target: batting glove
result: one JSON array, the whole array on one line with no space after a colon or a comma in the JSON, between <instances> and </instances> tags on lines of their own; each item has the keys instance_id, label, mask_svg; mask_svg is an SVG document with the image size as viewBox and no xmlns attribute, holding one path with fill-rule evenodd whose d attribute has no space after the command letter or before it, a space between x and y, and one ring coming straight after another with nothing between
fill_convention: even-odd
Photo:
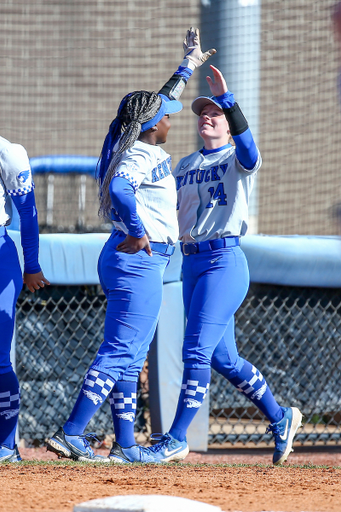
<instances>
[{"instance_id":1,"label":"batting glove","mask_svg":"<svg viewBox=\"0 0 341 512\"><path fill-rule=\"evenodd\" d=\"M198 67L199 67L211 56L216 53L216 50L213 48L203 53L201 49L199 29L191 27L187 32L185 39L183 43L184 53L184 59L181 66L189 68L193 70Z\"/></svg>"}]
</instances>

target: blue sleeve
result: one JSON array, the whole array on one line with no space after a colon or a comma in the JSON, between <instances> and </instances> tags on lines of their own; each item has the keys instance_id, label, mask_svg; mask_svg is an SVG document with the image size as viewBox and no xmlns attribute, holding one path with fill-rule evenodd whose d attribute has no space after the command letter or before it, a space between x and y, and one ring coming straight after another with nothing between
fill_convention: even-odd
<instances>
[{"instance_id":1,"label":"blue sleeve","mask_svg":"<svg viewBox=\"0 0 341 512\"><path fill-rule=\"evenodd\" d=\"M244 168L249 170L253 169L258 159L258 150L253 138L252 134L249 128L240 135L234 135L233 139L236 145L236 154L237 158Z\"/></svg>"},{"instance_id":2,"label":"blue sleeve","mask_svg":"<svg viewBox=\"0 0 341 512\"><path fill-rule=\"evenodd\" d=\"M215 97L216 100L220 105L223 109L232 107L235 103L235 101L234 94L230 91L228 90L223 94L219 96Z\"/></svg>"},{"instance_id":3,"label":"blue sleeve","mask_svg":"<svg viewBox=\"0 0 341 512\"><path fill-rule=\"evenodd\" d=\"M20 218L21 246L22 245L24 257L24 269L26 273L33 274L40 272L41 270L38 260L39 246L39 239L38 216L35 201L34 190L22 196L12 196L12 200L18 211Z\"/></svg>"},{"instance_id":4,"label":"blue sleeve","mask_svg":"<svg viewBox=\"0 0 341 512\"><path fill-rule=\"evenodd\" d=\"M193 72L190 68L179 66L177 70L174 74L174 75L181 76L187 81L192 76Z\"/></svg>"},{"instance_id":5,"label":"blue sleeve","mask_svg":"<svg viewBox=\"0 0 341 512\"><path fill-rule=\"evenodd\" d=\"M109 190L112 204L119 218L125 225L128 230L129 235L138 238L142 238L145 234L145 230L136 208L136 200L133 186L131 184L127 179L118 176L114 176L110 183Z\"/></svg>"}]
</instances>

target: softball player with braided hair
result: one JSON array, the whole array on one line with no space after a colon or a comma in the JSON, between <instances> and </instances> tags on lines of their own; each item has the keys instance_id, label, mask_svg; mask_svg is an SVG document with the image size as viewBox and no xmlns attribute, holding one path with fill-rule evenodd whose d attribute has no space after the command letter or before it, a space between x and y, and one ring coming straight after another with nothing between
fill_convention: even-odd
<instances>
[{"instance_id":1,"label":"softball player with braided hair","mask_svg":"<svg viewBox=\"0 0 341 512\"><path fill-rule=\"evenodd\" d=\"M146 462L143 448L135 445L134 426L136 407L137 382L157 325L162 298L163 276L178 237L178 228L176 212L176 189L171 167L171 158L159 145L166 142L170 124L169 115L180 111L183 105L177 100L194 69L205 61L215 50L202 53L200 47L199 32L190 28L184 41L185 57L177 71L159 92L136 91L128 94L123 98L104 142L98 171L100 215L113 221L114 229L99 258L98 269L101 284L108 301L105 321L104 340L95 359L86 375L79 395L70 417L47 443L47 448L61 456L78 460L105 462L125 462L127 458ZM116 439L108 458L95 455L88 440L93 434L83 435L88 423L108 396L111 405Z\"/></svg>"},{"instance_id":2,"label":"softball player with braided hair","mask_svg":"<svg viewBox=\"0 0 341 512\"><path fill-rule=\"evenodd\" d=\"M166 462L177 455L180 460L188 453L186 432L209 390L211 367L227 379L257 407L263 412L270 422L269 429L273 434L275 442L273 464L282 464L291 452L294 435L301 424L302 414L297 408L279 406L262 374L254 365L240 357L236 346L234 328L234 315L246 296L249 286L249 272L246 258L240 247L240 237L245 235L248 225L248 203L256 174L261 166L261 157L246 120L232 94L227 88L223 75L217 68L210 66L214 78L206 77L213 97L198 97L192 104L192 110L198 117L198 131L205 144L202 149L180 160L174 172L177 186L178 202L178 216L183 264L183 297L187 320L183 349L184 371L182 385L175 418L169 432L162 437L159 443L147 449L152 462ZM231 135L235 145L231 145Z\"/></svg>"},{"instance_id":3,"label":"softball player with braided hair","mask_svg":"<svg viewBox=\"0 0 341 512\"><path fill-rule=\"evenodd\" d=\"M20 397L19 383L10 360L11 343L14 331L16 303L24 282L32 293L49 283L42 273L38 260L39 233L32 177L30 165L26 150L21 145L12 143L0 136L0 327L1 331L0 350L0 462L16 462L21 460L18 449L15 443L15 436L18 420ZM24 257L24 274L22 274L17 251L14 243L7 233L6 226L10 226L12 214L12 201L17 208L20 218L21 241Z\"/></svg>"}]
</instances>

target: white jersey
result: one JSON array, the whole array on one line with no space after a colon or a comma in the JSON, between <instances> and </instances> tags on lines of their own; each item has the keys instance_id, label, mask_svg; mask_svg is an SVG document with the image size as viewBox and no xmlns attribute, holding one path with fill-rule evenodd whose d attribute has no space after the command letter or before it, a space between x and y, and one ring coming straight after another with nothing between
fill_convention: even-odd
<instances>
[{"instance_id":1,"label":"white jersey","mask_svg":"<svg viewBox=\"0 0 341 512\"><path fill-rule=\"evenodd\" d=\"M180 231L179 239L184 243L199 242L230 236L244 236L248 226L248 206L250 194L253 187L255 176L262 163L260 153L253 169L249 170L245 169L236 158L235 149L232 145L220 151L204 155L198 151L181 159L174 171L178 198L178 219Z\"/></svg>"},{"instance_id":2,"label":"white jersey","mask_svg":"<svg viewBox=\"0 0 341 512\"><path fill-rule=\"evenodd\" d=\"M29 159L26 151L24 147L18 144L12 143L0 136L0 226L7 226L10 224L12 215L12 202L10 196L20 196L29 193L34 187Z\"/></svg>"},{"instance_id":3,"label":"white jersey","mask_svg":"<svg viewBox=\"0 0 341 512\"><path fill-rule=\"evenodd\" d=\"M178 238L178 227L176 211L176 188L171 166L171 157L160 147L136 141L132 147L123 153L115 175L126 178L133 185L137 206L137 212L142 222L147 235L150 241L174 244ZM128 230L123 222L113 220L115 228L121 230L127 234Z\"/></svg>"}]
</instances>

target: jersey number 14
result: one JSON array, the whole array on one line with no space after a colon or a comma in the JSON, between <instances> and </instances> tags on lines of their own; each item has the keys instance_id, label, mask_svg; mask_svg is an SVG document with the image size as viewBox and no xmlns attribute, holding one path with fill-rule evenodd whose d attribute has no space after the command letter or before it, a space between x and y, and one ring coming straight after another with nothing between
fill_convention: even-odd
<instances>
[{"instance_id":1,"label":"jersey number 14","mask_svg":"<svg viewBox=\"0 0 341 512\"><path fill-rule=\"evenodd\" d=\"M208 190L211 195L211 199L209 203L207 204L206 208L211 208L214 206L212 202L212 200L216 200L218 203L218 205L227 205L227 201L226 200L227 196L224 191L224 185L223 183L219 183L215 190L215 188L211 186Z\"/></svg>"}]
</instances>

